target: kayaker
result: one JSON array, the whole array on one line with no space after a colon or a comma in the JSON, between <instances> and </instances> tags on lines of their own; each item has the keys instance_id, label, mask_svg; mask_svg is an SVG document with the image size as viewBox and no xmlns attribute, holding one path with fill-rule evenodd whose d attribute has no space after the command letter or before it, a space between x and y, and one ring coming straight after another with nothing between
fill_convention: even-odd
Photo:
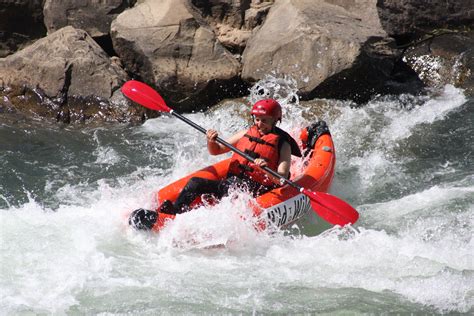
<instances>
[{"instance_id":1,"label":"kayaker","mask_svg":"<svg viewBox=\"0 0 474 316\"><path fill-rule=\"evenodd\" d=\"M282 110L280 105L275 99L265 99L255 103L250 112L253 117L253 125L247 130L240 131L229 138L227 142L254 158L254 164L236 153L232 156L227 177L222 180L212 180L196 177L192 177L183 189L174 203L165 199L158 211L168 214L179 214L190 210L189 206L199 195L210 194L219 199L226 195L230 188L238 188L248 190L254 197L262 194L279 186L279 181L259 168L265 166L275 171L282 176L288 178L291 164L291 154L301 157L301 153L295 140L287 133L276 126L277 122L282 120ZM211 129L206 132L208 152L212 155L218 155L230 152L229 148L215 141L219 133L215 130Z\"/></svg>"},{"instance_id":2,"label":"kayaker","mask_svg":"<svg viewBox=\"0 0 474 316\"><path fill-rule=\"evenodd\" d=\"M251 110L254 124L249 129L236 133L226 141L254 158L254 165L244 158L234 153L231 160L231 164L226 178L222 180L212 180L196 177L190 179L174 203L168 200L163 201L158 212L174 215L189 211L189 205L199 196L205 194L211 194L219 199L226 195L231 187L248 190L254 196L260 195L279 186L277 179L273 180L271 175L267 174L256 166L266 166L285 177L289 177L291 154L301 158L301 153L297 142L287 133L276 126L277 122L282 120L282 112L280 104L274 99L265 99L255 103ZM150 230L155 224L158 217L157 212L140 208L132 212L129 218L129 224L137 229ZM217 155L229 152L228 148L216 142L218 132L211 129L206 132L208 152L212 155Z\"/></svg>"}]
</instances>

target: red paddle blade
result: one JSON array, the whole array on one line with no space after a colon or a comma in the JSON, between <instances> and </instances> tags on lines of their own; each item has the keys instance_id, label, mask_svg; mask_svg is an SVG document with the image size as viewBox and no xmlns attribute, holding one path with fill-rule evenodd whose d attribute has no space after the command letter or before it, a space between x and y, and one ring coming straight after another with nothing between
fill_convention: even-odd
<instances>
[{"instance_id":1,"label":"red paddle blade","mask_svg":"<svg viewBox=\"0 0 474 316\"><path fill-rule=\"evenodd\" d=\"M129 80L122 86L121 90L123 94L133 101L153 110L160 111L170 112L172 109L168 107L163 99L154 89L147 85L141 82L134 80Z\"/></svg>"},{"instance_id":2,"label":"red paddle blade","mask_svg":"<svg viewBox=\"0 0 474 316\"><path fill-rule=\"evenodd\" d=\"M311 201L311 205L314 211L322 218L332 224L337 225L343 226L349 224L353 224L357 221L359 217L359 213L350 205L346 202L339 198L324 192L318 192L316 193L304 188L303 193L309 197Z\"/></svg>"}]
</instances>

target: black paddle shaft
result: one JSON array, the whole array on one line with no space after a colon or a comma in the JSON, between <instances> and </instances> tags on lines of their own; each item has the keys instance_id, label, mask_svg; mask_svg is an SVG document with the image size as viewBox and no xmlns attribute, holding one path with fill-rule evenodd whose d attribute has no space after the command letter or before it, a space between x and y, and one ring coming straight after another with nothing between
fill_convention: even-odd
<instances>
[{"instance_id":1,"label":"black paddle shaft","mask_svg":"<svg viewBox=\"0 0 474 316\"><path fill-rule=\"evenodd\" d=\"M225 146L234 152L240 155L253 163L255 159L250 156L219 137L217 137L215 141ZM178 113L171 109L170 113L181 120L190 125L201 132L205 134L207 133L207 130L190 120L182 115ZM259 167L261 168L275 177L299 190L303 189L298 185L282 176L273 170L265 166L266 167Z\"/></svg>"}]
</instances>

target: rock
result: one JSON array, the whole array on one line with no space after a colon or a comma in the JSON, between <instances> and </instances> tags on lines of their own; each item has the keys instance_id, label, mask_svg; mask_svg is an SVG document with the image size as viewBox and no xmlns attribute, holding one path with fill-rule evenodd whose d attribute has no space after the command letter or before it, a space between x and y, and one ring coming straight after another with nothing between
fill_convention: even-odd
<instances>
[{"instance_id":1,"label":"rock","mask_svg":"<svg viewBox=\"0 0 474 316\"><path fill-rule=\"evenodd\" d=\"M137 1L133 0L116 0L94 1L89 0L85 1L63 0L45 0L44 5L44 21L49 34L66 26L70 26L87 31L93 37L99 37L108 35L110 31L110 27L111 23L115 17L126 9L132 6Z\"/></svg>"},{"instance_id":2,"label":"rock","mask_svg":"<svg viewBox=\"0 0 474 316\"><path fill-rule=\"evenodd\" d=\"M46 35L46 30L43 23L42 4L42 0L17 0L13 1L5 0L0 0L0 58L5 57L28 45L35 40Z\"/></svg>"},{"instance_id":3,"label":"rock","mask_svg":"<svg viewBox=\"0 0 474 316\"><path fill-rule=\"evenodd\" d=\"M117 111L108 101L127 79L127 75L124 70L119 67L116 62L112 62L102 49L98 45L85 31L68 26L59 30L16 53L0 60L0 86L23 87L21 90L7 96L13 104L18 105L20 111L26 111L30 109L21 109L23 103L14 103L15 97L22 95L33 101L36 97L38 103L44 105L43 111L32 111L45 116L57 116L58 120L68 122L76 120L86 120L99 113L110 113L109 117L104 117L103 120L125 120L130 113L125 113L121 110ZM27 101L24 106L29 106Z\"/></svg>"},{"instance_id":4,"label":"rock","mask_svg":"<svg viewBox=\"0 0 474 316\"><path fill-rule=\"evenodd\" d=\"M457 32L447 33L439 36L435 36L410 47L407 51L404 57L407 63L413 68L420 78L427 86L439 88L447 84L452 84L465 90L467 94L474 95L474 31L466 33Z\"/></svg>"},{"instance_id":5,"label":"rock","mask_svg":"<svg viewBox=\"0 0 474 316\"><path fill-rule=\"evenodd\" d=\"M387 32L396 39L398 44L407 51L403 57L410 67L414 70L426 86L438 88L448 83L464 89L469 94L473 94L473 50L474 44L472 27L474 23L474 0L459 1L453 0L436 0L428 2L420 0L379 0L377 6L382 25Z\"/></svg>"},{"instance_id":6,"label":"rock","mask_svg":"<svg viewBox=\"0 0 474 316\"><path fill-rule=\"evenodd\" d=\"M263 25L249 41L243 55L243 79L251 81L258 80L271 73L296 79L300 93L307 97L323 97L350 98L360 102L367 100L372 94L388 88L380 85L391 78L396 62L401 53L382 28L376 14L376 0L343 1L315 0L283 0L275 3Z\"/></svg>"},{"instance_id":7,"label":"rock","mask_svg":"<svg viewBox=\"0 0 474 316\"><path fill-rule=\"evenodd\" d=\"M0 76L5 84L18 85L24 85L41 88L49 96L58 96L62 94L85 96L96 96L104 98L108 98L112 96L113 91L117 90L127 77L126 73L115 64L111 62L109 58L97 44L86 32L69 26L62 29L38 41L13 55L0 60Z\"/></svg>"},{"instance_id":8,"label":"rock","mask_svg":"<svg viewBox=\"0 0 474 316\"><path fill-rule=\"evenodd\" d=\"M377 8L383 28L390 36L399 37L413 36L415 34L423 34L439 28L447 28L458 27L463 25L474 26L474 0L433 0L429 1L417 0L379 0L377 3Z\"/></svg>"},{"instance_id":9,"label":"rock","mask_svg":"<svg viewBox=\"0 0 474 316\"><path fill-rule=\"evenodd\" d=\"M304 99L319 98L351 99L359 103L365 102L375 94L400 93L417 93L424 85L436 87L451 83L471 93L473 84L472 30L474 1L435 0L429 3L425 0L133 0L72 1L47 0L0 0L0 99L0 111L31 111L43 116L51 116L65 122L94 119L125 121L156 115L133 105L120 93L119 88L128 77L124 69L134 78L145 82L157 89L171 107L184 111L203 110L225 98L233 98L248 94L248 89L255 81L271 76L290 79L295 85L294 96ZM42 21L44 4L45 23L51 35L33 42L47 33ZM65 24L85 29L80 30L70 26L54 31ZM37 100L39 107L27 105ZM20 48L24 49L2 59Z\"/></svg>"},{"instance_id":10,"label":"rock","mask_svg":"<svg viewBox=\"0 0 474 316\"><path fill-rule=\"evenodd\" d=\"M211 29L203 23L202 18L193 16L194 10L188 6L186 0L145 0L133 8L122 13L113 21L111 31L114 48L126 69L143 81L155 87L172 106L185 111L199 110L217 102L224 95L231 96L239 90L239 79L240 65L236 58L219 43Z\"/></svg>"}]
</instances>

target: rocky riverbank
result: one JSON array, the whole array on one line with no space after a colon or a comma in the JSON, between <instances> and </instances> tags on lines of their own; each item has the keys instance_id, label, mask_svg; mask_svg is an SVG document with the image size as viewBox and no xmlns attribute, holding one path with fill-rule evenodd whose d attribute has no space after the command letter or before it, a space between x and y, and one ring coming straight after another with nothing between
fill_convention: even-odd
<instances>
[{"instance_id":1,"label":"rocky riverbank","mask_svg":"<svg viewBox=\"0 0 474 316\"><path fill-rule=\"evenodd\" d=\"M436 0L429 3L421 0L233 0L141 0L71 1L49 0L0 0L0 113L15 112L52 118L65 123L80 121L140 121L157 114L145 110L124 98L119 89L126 80L138 79L156 88L169 104L180 111L203 110L226 98L233 98L248 94L249 87L269 74L278 77L290 77L296 81L299 95L303 99L325 98L346 99L362 104L375 95L407 93L420 93L427 87L439 87L449 83L462 88L470 95L474 95L474 30L474 1Z\"/></svg>"}]
</instances>

